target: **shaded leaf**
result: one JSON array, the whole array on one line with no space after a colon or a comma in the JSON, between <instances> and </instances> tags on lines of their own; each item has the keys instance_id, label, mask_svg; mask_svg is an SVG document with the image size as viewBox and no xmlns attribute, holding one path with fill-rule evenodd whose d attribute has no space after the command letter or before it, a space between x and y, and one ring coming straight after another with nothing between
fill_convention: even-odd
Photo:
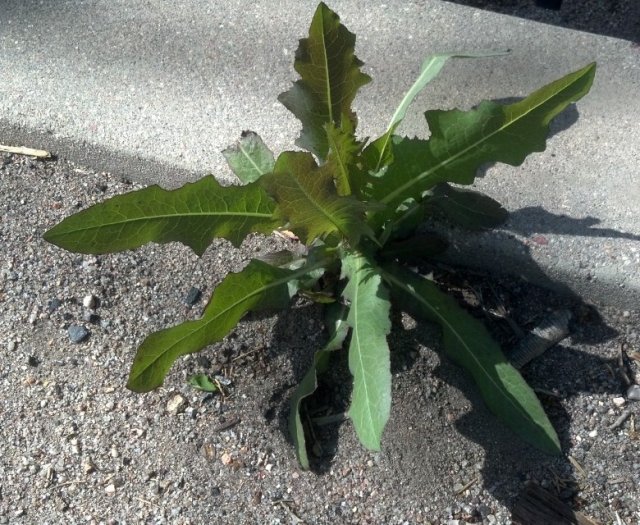
<instances>
[{"instance_id":1,"label":"shaded leaf","mask_svg":"<svg viewBox=\"0 0 640 525\"><path fill-rule=\"evenodd\" d=\"M275 163L274 155L266 146L258 134L251 131L243 131L240 140L222 152L234 174L238 177L243 184L248 184L257 180L263 175L272 171Z\"/></svg>"},{"instance_id":2,"label":"shaded leaf","mask_svg":"<svg viewBox=\"0 0 640 525\"><path fill-rule=\"evenodd\" d=\"M303 152L284 152L279 157L273 172L263 177L260 181L267 191L278 203L281 216L289 222L289 229L298 235L304 244L308 244L318 237L322 238L334 231L338 231L356 245L362 235L372 235L364 220L364 213L370 208L352 196L339 196L335 188L333 166L329 164L318 167L311 154Z\"/></svg>"},{"instance_id":3,"label":"shaded leaf","mask_svg":"<svg viewBox=\"0 0 640 525\"><path fill-rule=\"evenodd\" d=\"M409 198L419 199L424 192L440 182L451 182L459 184L471 184L475 178L478 167L485 162L502 162L516 166L521 164L530 153L545 150L549 121L572 102L578 100L588 92L592 84L595 72L595 63L590 65L540 89L522 101L505 106L488 101L482 102L477 108L467 112L456 110L448 111L432 110L425 113L431 133L430 140L393 138L393 151L394 161L379 182L371 188L371 197L387 205L387 209L377 215L374 230L392 216L397 206Z\"/></svg>"},{"instance_id":4,"label":"shaded leaf","mask_svg":"<svg viewBox=\"0 0 640 525\"><path fill-rule=\"evenodd\" d=\"M186 184L180 188L170 191L154 185L141 190L113 197L67 218L44 234L45 240L73 252L99 254L136 248L148 242L165 243L178 241L192 248L196 254L201 255L216 237L223 237L238 247L249 233L256 232L267 234L280 224L276 210L276 203L271 200L260 186L255 185L222 187L212 175L195 182Z\"/></svg>"},{"instance_id":5,"label":"shaded leaf","mask_svg":"<svg viewBox=\"0 0 640 525\"><path fill-rule=\"evenodd\" d=\"M315 154L322 162L326 159L329 148L325 125L331 123L344 130L344 119L350 121L354 128L357 121L355 114L351 109L351 104L359 88L372 80L359 70L363 64L354 54L356 36L341 25L338 15L329 9L324 3L320 3L314 15L309 32L309 38L300 39L293 68L300 74L301 79L295 82L292 88L278 97L279 101L297 117L303 125L301 134L295 144Z\"/></svg>"},{"instance_id":6,"label":"shaded leaf","mask_svg":"<svg viewBox=\"0 0 640 525\"><path fill-rule=\"evenodd\" d=\"M127 388L137 392L146 392L161 386L168 371L177 358L183 355L196 352L226 336L246 312L252 310L287 307L292 296L297 291L296 280L316 269L322 267L321 263L295 271L275 268L261 261L252 260L246 268L239 273L227 275L221 284L217 286L202 318L151 334L144 341L137 351L130 373Z\"/></svg>"},{"instance_id":7,"label":"shaded leaf","mask_svg":"<svg viewBox=\"0 0 640 525\"><path fill-rule=\"evenodd\" d=\"M448 356L471 373L487 405L503 424L510 428L524 440L546 453L559 456L561 450L559 440L538 399L519 373L506 359L499 346L492 338L483 324L458 306L453 298L439 290L435 284L395 265L385 265L385 278L390 284L392 294L400 306L411 315L439 324L442 328L444 349Z\"/></svg>"},{"instance_id":8,"label":"shaded leaf","mask_svg":"<svg viewBox=\"0 0 640 525\"><path fill-rule=\"evenodd\" d=\"M454 224L472 230L485 230L495 228L504 222L508 216L508 212L499 202L480 192L462 188L453 187L446 183L439 183L433 189L428 203L435 206Z\"/></svg>"},{"instance_id":9,"label":"shaded leaf","mask_svg":"<svg viewBox=\"0 0 640 525\"><path fill-rule=\"evenodd\" d=\"M208 392L214 392L218 390L218 387L210 379L206 374L195 374L190 377L187 381L189 385L197 389Z\"/></svg>"},{"instance_id":10,"label":"shaded leaf","mask_svg":"<svg viewBox=\"0 0 640 525\"><path fill-rule=\"evenodd\" d=\"M291 400L289 420L289 431L293 440L299 462L303 468L308 469L309 465L304 428L300 413L302 402L305 398L313 394L318 387L317 376L327 369L331 351L341 348L348 332L348 325L346 324L347 308L336 303L335 307L328 307L325 323L330 333L329 340L326 345L315 353L313 363L296 389Z\"/></svg>"},{"instance_id":11,"label":"shaded leaf","mask_svg":"<svg viewBox=\"0 0 640 525\"><path fill-rule=\"evenodd\" d=\"M392 327L389 318L390 304L387 290L377 269L363 255L347 254L343 257L342 276L347 278L348 282L343 292L343 296L350 304L347 323L352 329L349 351L349 368L354 378L354 382L351 405L348 413L354 424L358 437L363 445L372 450L379 450L382 432L389 418L391 402L391 378L389 349L386 337Z\"/></svg>"},{"instance_id":12,"label":"shaded leaf","mask_svg":"<svg viewBox=\"0 0 640 525\"><path fill-rule=\"evenodd\" d=\"M336 298L332 293L326 292L318 292L306 290L301 290L299 294L303 296L314 302L322 304L330 304L336 302Z\"/></svg>"},{"instance_id":13,"label":"shaded leaf","mask_svg":"<svg viewBox=\"0 0 640 525\"><path fill-rule=\"evenodd\" d=\"M403 262L407 262L429 258L440 254L446 250L447 246L446 241L436 234L429 233L427 234L421 234L402 241L391 242L384 246L379 253L384 258L397 259Z\"/></svg>"}]
</instances>

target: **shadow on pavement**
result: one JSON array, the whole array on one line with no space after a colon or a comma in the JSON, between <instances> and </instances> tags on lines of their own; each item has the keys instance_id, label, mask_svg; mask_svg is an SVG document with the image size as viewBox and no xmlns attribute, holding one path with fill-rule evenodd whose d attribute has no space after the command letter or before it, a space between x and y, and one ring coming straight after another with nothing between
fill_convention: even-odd
<instances>
[{"instance_id":1,"label":"shadow on pavement","mask_svg":"<svg viewBox=\"0 0 640 525\"><path fill-rule=\"evenodd\" d=\"M635 0L616 0L592 1L564 0L560 10L556 11L546 9L536 6L534 0L448 0L454 3L535 21L566 28L604 35L640 43L640 3Z\"/></svg>"}]
</instances>

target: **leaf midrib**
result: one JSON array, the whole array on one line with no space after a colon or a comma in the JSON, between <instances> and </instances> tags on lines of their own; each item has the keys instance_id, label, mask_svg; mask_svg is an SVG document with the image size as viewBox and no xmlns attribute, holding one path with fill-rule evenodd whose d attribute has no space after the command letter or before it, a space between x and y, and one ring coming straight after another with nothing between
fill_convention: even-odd
<instances>
[{"instance_id":1,"label":"leaf midrib","mask_svg":"<svg viewBox=\"0 0 640 525\"><path fill-rule=\"evenodd\" d=\"M166 214L141 217L119 221L106 222L101 224L75 228L73 230L74 233L78 232L95 230L118 225L122 225L144 221L151 221L155 220L197 217L217 216L224 217L231 217L236 216L241 217L272 218L276 218L275 213L241 212L234 213L232 212L217 212L197 213L190 212L186 213Z\"/></svg>"},{"instance_id":2,"label":"leaf midrib","mask_svg":"<svg viewBox=\"0 0 640 525\"><path fill-rule=\"evenodd\" d=\"M256 163L241 143L239 146L240 150L247 159L255 169L255 170L259 175L260 176L264 175L269 172L262 171L262 170Z\"/></svg>"},{"instance_id":3,"label":"leaf midrib","mask_svg":"<svg viewBox=\"0 0 640 525\"><path fill-rule=\"evenodd\" d=\"M329 61L327 53L326 38L324 23L324 16L321 16L321 26L322 44L322 48L323 56L325 64L325 78L327 95L328 111L329 122L333 122L332 110L331 93L330 75L329 66Z\"/></svg>"}]
</instances>

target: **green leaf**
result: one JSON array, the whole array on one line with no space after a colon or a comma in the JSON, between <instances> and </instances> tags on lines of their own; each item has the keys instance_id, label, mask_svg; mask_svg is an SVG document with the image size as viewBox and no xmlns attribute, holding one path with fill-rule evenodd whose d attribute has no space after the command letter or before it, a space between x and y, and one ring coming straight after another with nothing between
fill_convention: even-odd
<instances>
[{"instance_id":1,"label":"green leaf","mask_svg":"<svg viewBox=\"0 0 640 525\"><path fill-rule=\"evenodd\" d=\"M477 191L453 187L446 183L439 183L433 189L428 202L436 207L454 224L472 230L487 230L497 227L505 221L508 215L507 211L501 204L485 194Z\"/></svg>"},{"instance_id":2,"label":"green leaf","mask_svg":"<svg viewBox=\"0 0 640 525\"><path fill-rule=\"evenodd\" d=\"M384 135L374 142L377 153L377 159L374 164L371 164L374 172L378 172L382 167L389 164L390 148L391 137L405 116L407 109L422 89L432 80L437 76L446 62L451 58L479 58L505 55L510 53L510 51L491 51L487 52L472 52L450 53L434 54L426 58L421 67L420 75L405 95L391 118Z\"/></svg>"},{"instance_id":3,"label":"green leaf","mask_svg":"<svg viewBox=\"0 0 640 525\"><path fill-rule=\"evenodd\" d=\"M485 162L502 162L516 166L521 164L530 153L545 150L549 122L569 104L578 100L588 92L592 84L595 72L595 63L590 65L540 89L522 101L504 106L486 100L470 112L433 110L425 113L431 133L429 140L393 138L393 150L394 160L379 183L371 188L371 197L387 205L387 211L378 214L374 228L392 216L396 207L409 198L419 199L424 192L440 182L451 182L459 184L471 184L475 178L478 167Z\"/></svg>"},{"instance_id":4,"label":"green leaf","mask_svg":"<svg viewBox=\"0 0 640 525\"><path fill-rule=\"evenodd\" d=\"M325 125L331 123L345 131L346 119L355 127L357 122L355 113L351 109L351 104L359 88L372 80L359 70L363 64L354 54L356 36L341 25L338 15L329 9L324 3L320 3L314 15L309 32L309 37L299 41L294 67L301 77L290 90L279 96L279 101L301 121L303 126L301 134L295 144L315 154L322 162L326 159L329 147Z\"/></svg>"},{"instance_id":5,"label":"green leaf","mask_svg":"<svg viewBox=\"0 0 640 525\"><path fill-rule=\"evenodd\" d=\"M267 195L261 187L256 185L222 187L213 176L207 176L196 182L186 184L178 189L170 191L154 185L141 190L114 197L67 218L44 234L45 240L73 252L99 254L136 248L148 242L165 243L178 241L192 248L196 254L201 255L215 237L223 237L238 247L248 233L257 232L267 234L282 223L277 217L276 204Z\"/></svg>"},{"instance_id":6,"label":"green leaf","mask_svg":"<svg viewBox=\"0 0 640 525\"><path fill-rule=\"evenodd\" d=\"M272 171L275 163L273 154L266 146L257 133L250 131L243 131L240 139L232 146L226 149L222 152L232 170L243 184L248 184L257 180L263 175Z\"/></svg>"},{"instance_id":7,"label":"green leaf","mask_svg":"<svg viewBox=\"0 0 640 525\"><path fill-rule=\"evenodd\" d=\"M209 378L206 374L195 374L190 377L187 381L188 384L194 388L204 391L209 392L214 392L218 390L218 388Z\"/></svg>"},{"instance_id":8,"label":"green leaf","mask_svg":"<svg viewBox=\"0 0 640 525\"><path fill-rule=\"evenodd\" d=\"M373 234L364 221L364 215L369 207L352 196L338 196L334 181L334 166L328 163L319 168L311 154L304 152L284 152L279 157L273 172L264 176L260 181L270 195L278 202L280 215L289 222L289 227L301 240L304 244L308 244L318 237L322 238L334 231L338 231L355 245L363 234L369 236Z\"/></svg>"},{"instance_id":9,"label":"green leaf","mask_svg":"<svg viewBox=\"0 0 640 525\"><path fill-rule=\"evenodd\" d=\"M292 296L297 291L296 280L316 269L322 267L322 262L296 271L275 268L261 261L252 260L246 268L239 273L227 275L220 285L215 289L212 297L201 319L187 322L174 327L156 332L147 337L138 350L134 360L126 388L138 392L146 392L161 386L165 376L176 359L183 355L196 352L209 345L224 338L247 311L260 309L283 308L287 307Z\"/></svg>"},{"instance_id":10,"label":"green leaf","mask_svg":"<svg viewBox=\"0 0 640 525\"><path fill-rule=\"evenodd\" d=\"M351 185L352 172L356 169L355 165L357 156L361 148L361 144L356 140L353 127L351 127L346 131L341 130L331 123L328 123L326 129L327 135L330 147L327 162L333 164L337 191L339 196L346 196L352 194Z\"/></svg>"},{"instance_id":11,"label":"green leaf","mask_svg":"<svg viewBox=\"0 0 640 525\"><path fill-rule=\"evenodd\" d=\"M559 455L561 451L559 440L538 399L519 373L506 359L499 346L492 338L484 325L458 306L454 299L438 289L435 284L395 265L384 266L385 272L384 277L390 285L392 294L402 308L410 314L438 324L442 327L444 348L448 356L471 373L487 405L500 421L519 435L522 439L548 454Z\"/></svg>"},{"instance_id":12,"label":"green leaf","mask_svg":"<svg viewBox=\"0 0 640 525\"><path fill-rule=\"evenodd\" d=\"M300 413L303 400L314 393L318 386L317 377L327 369L331 352L341 348L348 332L348 325L346 324L347 308L340 304L334 308L330 307L327 311L327 318L325 323L329 330L330 334L329 340L323 349L318 350L315 354L313 363L293 394L289 419L289 430L294 443L299 462L303 468L308 469L309 465L304 428Z\"/></svg>"},{"instance_id":13,"label":"green leaf","mask_svg":"<svg viewBox=\"0 0 640 525\"><path fill-rule=\"evenodd\" d=\"M391 402L391 378L389 349L386 337L391 327L389 316L390 308L388 293L377 268L363 255L348 254L343 257L342 276L348 278L348 282L343 292L343 297L351 303L347 323L352 329L349 351L349 367L354 379L353 395L349 413L361 443L371 450L379 450L382 432L389 418Z\"/></svg>"}]
</instances>

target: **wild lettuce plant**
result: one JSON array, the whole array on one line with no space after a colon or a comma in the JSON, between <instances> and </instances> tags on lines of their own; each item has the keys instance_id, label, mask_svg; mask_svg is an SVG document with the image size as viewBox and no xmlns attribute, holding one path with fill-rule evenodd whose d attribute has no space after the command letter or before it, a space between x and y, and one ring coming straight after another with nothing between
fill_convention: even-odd
<instances>
[{"instance_id":1,"label":"wild lettuce plant","mask_svg":"<svg viewBox=\"0 0 640 525\"><path fill-rule=\"evenodd\" d=\"M215 237L225 238L237 247L252 232L267 234L280 227L293 232L307 249L276 261L252 260L239 274L229 274L215 290L201 318L148 335L136 353L126 387L142 393L159 387L177 357L198 351L224 338L248 310L287 308L296 293L315 291L321 276L334 276L334 295L308 293L309 297L327 300L327 345L317 350L312 365L292 398L290 428L301 465L309 467L302 413L306 398L316 390L318 374L326 370L332 351L346 350L354 387L348 415L364 447L378 451L391 406L390 350L387 339L391 329L389 317L391 305L442 327L444 353L471 373L486 403L498 419L532 445L549 454L560 454L559 440L536 395L508 361L483 324L469 315L433 283L402 264L409 257L430 258L444 250L445 242L432 234L414 234L417 227L436 211L462 227L491 228L503 222L507 212L491 197L453 185L472 185L479 166L490 161L519 166L530 153L544 151L550 120L589 91L595 72L594 63L541 88L519 102L504 106L486 100L470 111L426 111L425 116L431 134L428 140L398 136L395 132L412 100L450 58L490 56L503 53L434 54L425 61L418 79L405 96L382 135L370 141L356 137L357 116L350 106L359 89L372 79L360 70L363 64L354 53L355 37L323 2L315 11L308 37L300 40L293 67L301 77L278 99L303 123L296 145L305 151L285 151L276 158L255 133L245 132L234 146L222 152L242 184L222 187L212 175L169 192L156 185L107 200L67 218L44 234L45 240L71 251L96 254L133 249L145 243L181 242L201 256Z\"/></svg>"}]
</instances>

